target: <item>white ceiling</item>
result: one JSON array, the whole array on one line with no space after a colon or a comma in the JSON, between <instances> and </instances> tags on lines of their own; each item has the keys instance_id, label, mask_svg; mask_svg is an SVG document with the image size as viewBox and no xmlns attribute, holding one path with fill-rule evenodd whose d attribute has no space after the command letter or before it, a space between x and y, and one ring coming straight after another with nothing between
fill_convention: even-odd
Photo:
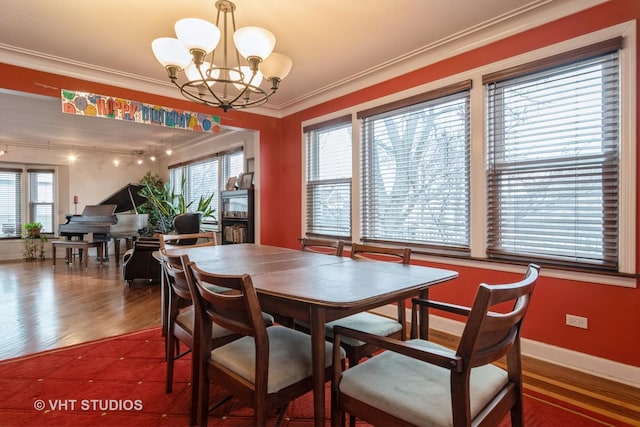
<instances>
[{"instance_id":1,"label":"white ceiling","mask_svg":"<svg viewBox=\"0 0 640 427\"><path fill-rule=\"evenodd\" d=\"M237 28L252 25L267 28L277 36L276 50L293 58L293 69L269 103L255 112L276 116L283 116L334 97L428 64L439 58L464 50L600 3L605 0L235 0ZM184 17L201 17L215 23L215 0L55 0L4 1L0 15L0 55L2 62L168 96L181 97L168 81L165 70L155 59L149 45L156 37L173 36L173 22ZM62 114L60 99L14 93L0 88L0 144L31 144L52 143L66 145L94 144L96 140L115 149L148 151L165 141L174 141L177 145L201 138L202 134L112 120ZM40 117L37 123L17 127L25 117ZM59 88L52 88L52 96L59 96ZM211 114L222 114L220 109Z\"/></svg>"}]
</instances>

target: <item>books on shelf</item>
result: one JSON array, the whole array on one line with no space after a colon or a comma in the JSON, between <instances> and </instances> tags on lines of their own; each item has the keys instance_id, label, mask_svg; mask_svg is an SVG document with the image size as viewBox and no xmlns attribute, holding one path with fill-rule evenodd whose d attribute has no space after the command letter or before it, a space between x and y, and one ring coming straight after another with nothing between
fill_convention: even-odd
<instances>
[{"instance_id":1,"label":"books on shelf","mask_svg":"<svg viewBox=\"0 0 640 427\"><path fill-rule=\"evenodd\" d=\"M247 243L247 230L246 226L234 224L234 225L225 226L223 230L223 234L224 240L228 242L239 243Z\"/></svg>"},{"instance_id":2,"label":"books on shelf","mask_svg":"<svg viewBox=\"0 0 640 427\"><path fill-rule=\"evenodd\" d=\"M245 219L248 218L248 213L245 211L225 211L223 217L226 218L241 218Z\"/></svg>"}]
</instances>

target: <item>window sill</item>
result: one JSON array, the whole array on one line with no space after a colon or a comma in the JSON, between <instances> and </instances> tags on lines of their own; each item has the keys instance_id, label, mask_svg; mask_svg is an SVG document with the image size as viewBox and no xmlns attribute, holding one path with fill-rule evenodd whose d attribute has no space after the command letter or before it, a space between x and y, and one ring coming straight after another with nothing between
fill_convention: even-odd
<instances>
[{"instance_id":1,"label":"window sill","mask_svg":"<svg viewBox=\"0 0 640 427\"><path fill-rule=\"evenodd\" d=\"M637 288L638 277L637 276L611 272L592 272L563 269L551 267L542 267L540 276L560 279L632 288ZM458 266L508 272L521 273L523 269L521 264L509 263L491 260L477 259L468 259L449 257L429 256L421 254L412 254L412 261L421 261L445 264L453 266Z\"/></svg>"}]
</instances>

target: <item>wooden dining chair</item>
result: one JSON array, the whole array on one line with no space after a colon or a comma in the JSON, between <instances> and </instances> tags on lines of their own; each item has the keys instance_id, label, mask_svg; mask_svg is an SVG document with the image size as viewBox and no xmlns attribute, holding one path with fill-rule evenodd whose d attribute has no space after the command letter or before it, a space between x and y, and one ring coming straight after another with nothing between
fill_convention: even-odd
<instances>
[{"instance_id":1,"label":"wooden dining chair","mask_svg":"<svg viewBox=\"0 0 640 427\"><path fill-rule=\"evenodd\" d=\"M369 312L363 312L330 322L325 325L326 333L329 338L333 338L333 328L338 325L377 335L391 337L404 340L406 336L406 323L405 300L400 300L397 304L397 318L391 318ZM353 243L351 249L351 259L372 259L386 261L399 262L407 266L410 262L411 248L395 248ZM357 365L360 359L370 356L379 349L375 346L361 341L348 338L343 338L342 345L345 350L349 366Z\"/></svg>"},{"instance_id":2,"label":"wooden dining chair","mask_svg":"<svg viewBox=\"0 0 640 427\"><path fill-rule=\"evenodd\" d=\"M311 238L300 238L301 246L301 250L313 252L318 253L334 255L338 256L342 256L343 253L344 241L340 240L327 240Z\"/></svg>"},{"instance_id":3,"label":"wooden dining chair","mask_svg":"<svg viewBox=\"0 0 640 427\"><path fill-rule=\"evenodd\" d=\"M337 326L334 330L334 357L339 360L341 342L347 337L367 342L386 350L366 362L342 372L336 367L332 383L332 425L336 427L345 425L345 412L374 425L395 426L447 426L498 425L509 412L512 426L523 426L520 331L539 273L539 267L531 264L522 280L513 284L497 285L480 284L472 308L422 299L417 302L431 308L465 316L467 320L457 349L453 350L426 340L418 339L403 341L377 336ZM506 355L506 370L492 364Z\"/></svg>"},{"instance_id":4,"label":"wooden dining chair","mask_svg":"<svg viewBox=\"0 0 640 427\"><path fill-rule=\"evenodd\" d=\"M209 406L209 383L213 382L227 390L245 404L255 409L255 426L265 426L269 412L278 410L277 426L282 420L289 402L313 390L311 340L309 335L293 329L277 325L267 328L263 319L257 294L249 275L216 275L205 272L192 262L185 265L190 269L199 298L193 302L196 309L196 327L198 347L197 359L199 364L198 421L200 426L206 426ZM210 341L202 338L209 336L214 324L246 336L219 348L213 348ZM325 380L331 378L332 369L331 345L328 341L325 345ZM344 357L343 351L343 357L335 356L340 364Z\"/></svg>"},{"instance_id":5,"label":"wooden dining chair","mask_svg":"<svg viewBox=\"0 0 640 427\"><path fill-rule=\"evenodd\" d=\"M211 231L185 234L163 234L159 236L159 252L161 257L168 250L176 248L208 246L213 246L217 245L217 240L215 232ZM169 294L168 279L164 267L161 270L161 292L162 322L163 334L166 339L168 328Z\"/></svg>"},{"instance_id":6,"label":"wooden dining chair","mask_svg":"<svg viewBox=\"0 0 640 427\"><path fill-rule=\"evenodd\" d=\"M162 263L167 279L169 292L168 297L169 304L168 321L168 329L165 339L166 381L166 393L172 393L174 366L175 360L187 354L193 350L194 324L194 311L192 303L193 298L187 280L180 256L171 256L164 253L162 257ZM218 347L241 337L231 331L215 324L211 329L210 339L212 348ZM195 424L196 414L197 393L194 384L198 377L192 375L192 388L191 425ZM181 342L187 349L183 352L179 351Z\"/></svg>"}]
</instances>

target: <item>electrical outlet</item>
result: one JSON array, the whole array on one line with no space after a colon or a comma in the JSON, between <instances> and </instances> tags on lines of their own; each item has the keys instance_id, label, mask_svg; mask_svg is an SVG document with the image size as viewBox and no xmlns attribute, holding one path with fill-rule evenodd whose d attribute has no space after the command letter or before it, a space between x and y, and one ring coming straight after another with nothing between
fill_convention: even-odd
<instances>
[{"instance_id":1,"label":"electrical outlet","mask_svg":"<svg viewBox=\"0 0 640 427\"><path fill-rule=\"evenodd\" d=\"M585 317L578 316L576 315L566 314L566 325L570 326L584 329L588 329L588 319Z\"/></svg>"}]
</instances>

